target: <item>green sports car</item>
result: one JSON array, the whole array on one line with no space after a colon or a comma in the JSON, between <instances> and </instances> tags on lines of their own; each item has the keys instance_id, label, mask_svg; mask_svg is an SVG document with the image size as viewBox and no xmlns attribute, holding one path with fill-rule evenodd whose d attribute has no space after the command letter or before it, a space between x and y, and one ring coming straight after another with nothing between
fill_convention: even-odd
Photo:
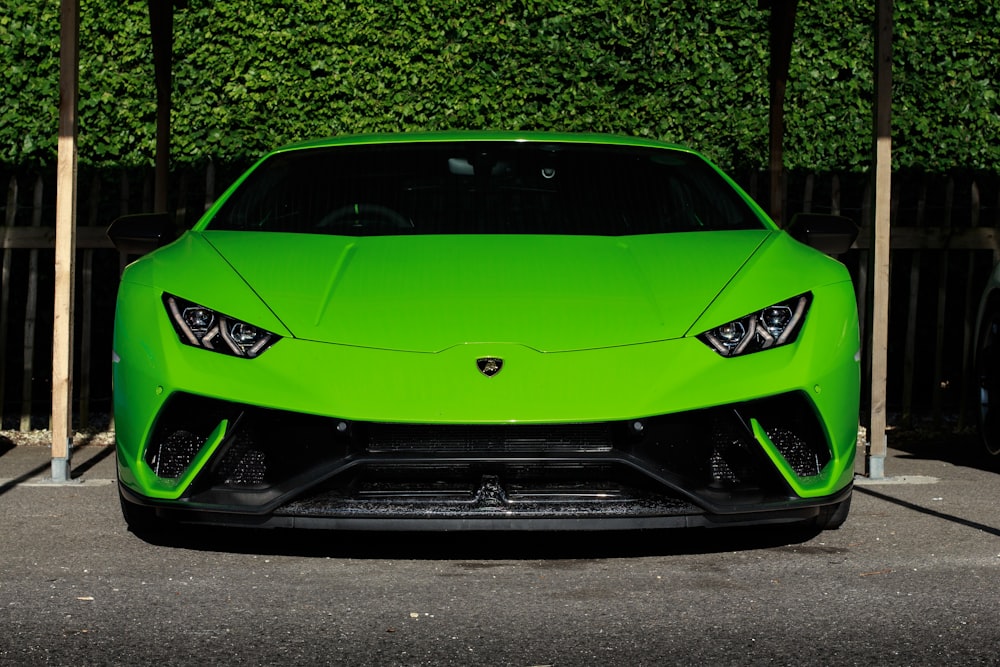
<instances>
[{"instance_id":1,"label":"green sports car","mask_svg":"<svg viewBox=\"0 0 1000 667\"><path fill-rule=\"evenodd\" d=\"M854 240L850 222L826 216L805 216L785 233L721 171L692 150L648 140L597 135L476 132L345 137L298 144L267 154L229 189L192 229L173 241L159 215L116 220L108 233L122 252L146 255L125 269L118 296L112 358L119 489L125 518L136 532L179 523L360 529L619 529L783 523L839 527L850 509L859 404L859 335L854 289L845 267L814 247L845 249Z\"/></svg>"}]
</instances>

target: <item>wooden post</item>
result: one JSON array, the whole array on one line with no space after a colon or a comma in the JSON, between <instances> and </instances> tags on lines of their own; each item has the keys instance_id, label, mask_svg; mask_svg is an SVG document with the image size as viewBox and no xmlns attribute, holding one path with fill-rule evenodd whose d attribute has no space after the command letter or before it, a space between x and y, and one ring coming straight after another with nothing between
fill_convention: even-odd
<instances>
[{"instance_id":1,"label":"wooden post","mask_svg":"<svg viewBox=\"0 0 1000 667\"><path fill-rule=\"evenodd\" d=\"M61 0L60 11L61 28L60 47L60 101L57 174L54 317L53 324L52 403L52 435L51 468L53 482L68 482L70 478L70 463L72 432L72 374L75 236L76 215L77 135L79 0Z\"/></svg>"},{"instance_id":2,"label":"wooden post","mask_svg":"<svg viewBox=\"0 0 1000 667\"><path fill-rule=\"evenodd\" d=\"M870 386L870 404L866 472L871 479L882 479L884 475L884 462L887 452L886 429L886 393L889 295L891 176L891 138L892 26L893 0L878 0L875 21L875 79L876 99L874 113L874 200L870 260L869 287L871 296L869 300L871 333L869 351L871 357Z\"/></svg>"}]
</instances>

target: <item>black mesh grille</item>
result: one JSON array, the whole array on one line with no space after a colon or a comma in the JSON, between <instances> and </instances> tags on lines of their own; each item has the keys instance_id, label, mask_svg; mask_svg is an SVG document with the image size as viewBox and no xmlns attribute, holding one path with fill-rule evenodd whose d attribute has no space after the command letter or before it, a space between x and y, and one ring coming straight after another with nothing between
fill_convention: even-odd
<instances>
[{"instance_id":1,"label":"black mesh grille","mask_svg":"<svg viewBox=\"0 0 1000 667\"><path fill-rule=\"evenodd\" d=\"M806 477L819 474L831 458L829 446L811 403L800 394L791 394L786 396L766 399L749 404L741 411L748 418L753 418L758 421L775 447L798 476Z\"/></svg>"},{"instance_id":2,"label":"black mesh grille","mask_svg":"<svg viewBox=\"0 0 1000 667\"><path fill-rule=\"evenodd\" d=\"M608 452L613 449L612 430L608 424L532 425L488 425L472 426L371 424L368 432L367 451L374 453L401 452L472 453L504 453L549 452L567 453Z\"/></svg>"},{"instance_id":3,"label":"black mesh grille","mask_svg":"<svg viewBox=\"0 0 1000 667\"><path fill-rule=\"evenodd\" d=\"M227 485L249 487L263 485L266 479L267 463L267 457L266 453L256 448L247 437L238 437L222 458L219 473Z\"/></svg>"},{"instance_id":4,"label":"black mesh grille","mask_svg":"<svg viewBox=\"0 0 1000 667\"><path fill-rule=\"evenodd\" d=\"M184 474L212 432L226 419L226 436L185 495L206 505L274 504L275 511L292 503L310 515L340 516L340 512L408 515L441 512L552 514L662 514L696 512L699 501L724 505L788 500L792 491L752 433L757 421L798 476L817 475L831 458L825 435L808 398L798 393L734 405L623 421L588 424L546 424L439 425L357 422L246 406L192 396L177 396L163 412L146 453L146 460L160 477L176 478Z\"/></svg>"},{"instance_id":5,"label":"black mesh grille","mask_svg":"<svg viewBox=\"0 0 1000 667\"><path fill-rule=\"evenodd\" d=\"M176 479L182 475L213 432L224 419L234 419L238 412L234 412L232 405L217 401L203 399L185 394L177 394L172 396L160 414L145 453L145 461L159 477Z\"/></svg>"},{"instance_id":6,"label":"black mesh grille","mask_svg":"<svg viewBox=\"0 0 1000 667\"><path fill-rule=\"evenodd\" d=\"M185 430L176 430L166 435L166 437L157 444L156 448L149 451L149 465L158 477L176 479L184 473L205 441L203 437Z\"/></svg>"},{"instance_id":7,"label":"black mesh grille","mask_svg":"<svg viewBox=\"0 0 1000 667\"><path fill-rule=\"evenodd\" d=\"M800 476L810 476L819 474L828 457L821 458L820 453L815 447L811 447L807 441L801 437L799 433L786 428L776 428L768 431L769 438L799 477Z\"/></svg>"},{"instance_id":8,"label":"black mesh grille","mask_svg":"<svg viewBox=\"0 0 1000 667\"><path fill-rule=\"evenodd\" d=\"M735 485L755 482L755 465L756 443L751 440L749 432L732 416L727 419L718 418L712 421L712 448L710 461L712 485Z\"/></svg>"},{"instance_id":9,"label":"black mesh grille","mask_svg":"<svg viewBox=\"0 0 1000 667\"><path fill-rule=\"evenodd\" d=\"M618 466L598 465L576 467L535 464L529 466L498 464L485 472L474 463L443 466L371 466L348 473L347 480L335 481L281 508L281 515L306 516L336 515L354 517L420 516L426 518L459 517L475 518L552 517L591 517L658 516L696 514L703 511L688 499L659 487L639 472Z\"/></svg>"}]
</instances>

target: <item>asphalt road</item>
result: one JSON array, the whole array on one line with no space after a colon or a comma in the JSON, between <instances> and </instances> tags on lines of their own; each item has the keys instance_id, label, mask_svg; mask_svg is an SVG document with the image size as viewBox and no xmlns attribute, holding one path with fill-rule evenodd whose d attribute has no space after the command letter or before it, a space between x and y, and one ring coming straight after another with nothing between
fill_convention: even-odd
<instances>
[{"instance_id":1,"label":"asphalt road","mask_svg":"<svg viewBox=\"0 0 1000 667\"><path fill-rule=\"evenodd\" d=\"M42 481L50 474L47 448L0 445L0 665L208 664L283 665L689 665L948 665L1000 663L1000 476L943 438L892 450L886 464L887 484L859 483L851 516L841 530L817 534L757 530L673 531L618 534L398 534L199 531L170 544L149 544L128 532L118 512L112 447L82 447L73 457L76 484L56 485Z\"/></svg>"}]
</instances>

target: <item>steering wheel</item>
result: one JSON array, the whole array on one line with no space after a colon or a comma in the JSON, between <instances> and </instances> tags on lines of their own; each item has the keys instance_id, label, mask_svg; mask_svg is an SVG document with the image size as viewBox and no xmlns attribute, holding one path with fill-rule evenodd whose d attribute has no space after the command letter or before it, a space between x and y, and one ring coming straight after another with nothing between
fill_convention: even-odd
<instances>
[{"instance_id":1,"label":"steering wheel","mask_svg":"<svg viewBox=\"0 0 1000 667\"><path fill-rule=\"evenodd\" d=\"M398 212L390 208L379 204L359 203L353 203L336 208L327 214L316 223L316 228L347 228L358 231L369 229L410 229L414 227L413 222Z\"/></svg>"}]
</instances>

